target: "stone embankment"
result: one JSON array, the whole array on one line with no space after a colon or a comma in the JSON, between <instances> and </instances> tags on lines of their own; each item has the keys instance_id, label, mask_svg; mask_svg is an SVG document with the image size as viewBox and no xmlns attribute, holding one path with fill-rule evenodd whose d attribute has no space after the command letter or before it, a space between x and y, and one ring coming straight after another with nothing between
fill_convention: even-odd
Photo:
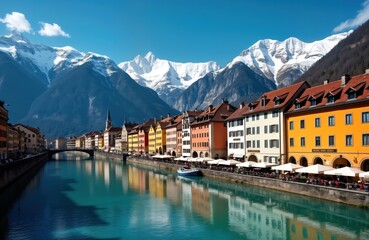
<instances>
[{"instance_id":1,"label":"stone embankment","mask_svg":"<svg viewBox=\"0 0 369 240\"><path fill-rule=\"evenodd\" d=\"M29 157L11 162L5 164L0 166L0 190L1 190L9 185L15 181L23 175L32 169L38 166L40 166L48 160L48 154L49 153L46 152L35 155L33 155Z\"/></svg>"},{"instance_id":2,"label":"stone embankment","mask_svg":"<svg viewBox=\"0 0 369 240\"><path fill-rule=\"evenodd\" d=\"M254 176L242 174L211 170L209 169L201 169L204 176L240 184L248 184L265 188L297 194L332 201L357 206L367 208L369 208L369 192L330 187L289 181L286 181L278 179ZM131 157L127 159L128 162L143 165L154 166L152 167L174 171L178 169L178 165L171 163Z\"/></svg>"}]
</instances>

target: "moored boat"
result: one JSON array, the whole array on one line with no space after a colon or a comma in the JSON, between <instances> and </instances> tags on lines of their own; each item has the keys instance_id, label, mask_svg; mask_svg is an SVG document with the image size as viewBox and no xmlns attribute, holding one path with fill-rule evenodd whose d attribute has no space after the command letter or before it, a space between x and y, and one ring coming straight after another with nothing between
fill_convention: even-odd
<instances>
[{"instance_id":1,"label":"moored boat","mask_svg":"<svg viewBox=\"0 0 369 240\"><path fill-rule=\"evenodd\" d=\"M199 169L185 166L183 167L182 167L177 170L177 174L180 176L201 176L202 174L202 173Z\"/></svg>"}]
</instances>

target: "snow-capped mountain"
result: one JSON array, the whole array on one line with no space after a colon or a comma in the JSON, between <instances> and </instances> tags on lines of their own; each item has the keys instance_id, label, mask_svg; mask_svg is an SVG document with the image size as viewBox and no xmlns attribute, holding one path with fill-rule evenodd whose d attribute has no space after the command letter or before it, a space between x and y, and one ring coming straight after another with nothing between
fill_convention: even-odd
<instances>
[{"instance_id":1,"label":"snow-capped mountain","mask_svg":"<svg viewBox=\"0 0 369 240\"><path fill-rule=\"evenodd\" d=\"M326 54L343 39L344 39L352 32L347 32L330 36L322 40L309 43L306 43L296 38L291 37L282 42L275 40L267 39L258 41L249 48L245 50L230 63L227 65L232 65L237 62L243 62L255 72L268 78L276 83L278 87L288 86L292 83L312 66L317 61Z\"/></svg>"},{"instance_id":2,"label":"snow-capped mountain","mask_svg":"<svg viewBox=\"0 0 369 240\"><path fill-rule=\"evenodd\" d=\"M85 132L103 128L107 110L110 109L116 127L126 121L139 121L164 115L178 113L161 99L155 91L140 85L121 69L110 58L94 53L82 53L71 47L51 47L32 43L17 32L6 36L0 37L0 93L1 99L14 108L9 113L11 122L18 122L40 127L41 131L48 137L53 137L81 134ZM146 96L138 99L137 96Z\"/></svg>"},{"instance_id":3,"label":"snow-capped mountain","mask_svg":"<svg viewBox=\"0 0 369 240\"><path fill-rule=\"evenodd\" d=\"M179 63L160 59L154 56L152 52L148 52L144 57L138 55L134 60L120 63L118 66L126 72L141 85L149 87L156 91L162 99L164 99L167 103L172 104L175 99L174 98L185 89L209 72L215 71L221 68L216 62L194 63Z\"/></svg>"},{"instance_id":4,"label":"snow-capped mountain","mask_svg":"<svg viewBox=\"0 0 369 240\"><path fill-rule=\"evenodd\" d=\"M90 52L86 53L80 52L73 48L68 46L66 47L53 47L32 43L27 39L23 37L20 33L12 32L11 34L0 37L0 50L8 54L27 69L41 76L43 83L49 85L54 77L64 71L83 64L87 62L93 62L94 70L106 77L110 77L112 73L117 71L119 68L112 60L105 56Z\"/></svg>"}]
</instances>

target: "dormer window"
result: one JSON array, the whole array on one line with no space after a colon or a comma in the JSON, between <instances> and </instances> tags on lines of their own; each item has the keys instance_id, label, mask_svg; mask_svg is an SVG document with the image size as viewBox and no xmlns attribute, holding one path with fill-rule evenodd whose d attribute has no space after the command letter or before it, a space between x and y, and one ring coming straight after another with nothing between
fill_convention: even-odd
<instances>
[{"instance_id":1,"label":"dormer window","mask_svg":"<svg viewBox=\"0 0 369 240\"><path fill-rule=\"evenodd\" d=\"M252 105L250 105L249 108L250 111L254 110L256 108Z\"/></svg>"},{"instance_id":2,"label":"dormer window","mask_svg":"<svg viewBox=\"0 0 369 240\"><path fill-rule=\"evenodd\" d=\"M311 107L316 106L317 102L315 98L311 98L313 99L310 99L310 105Z\"/></svg>"},{"instance_id":3,"label":"dormer window","mask_svg":"<svg viewBox=\"0 0 369 240\"><path fill-rule=\"evenodd\" d=\"M261 106L264 107L266 105L266 101L265 98L262 98L261 102Z\"/></svg>"},{"instance_id":4,"label":"dormer window","mask_svg":"<svg viewBox=\"0 0 369 240\"><path fill-rule=\"evenodd\" d=\"M356 91L352 90L351 90L347 92L348 100L356 99Z\"/></svg>"},{"instance_id":5,"label":"dormer window","mask_svg":"<svg viewBox=\"0 0 369 240\"><path fill-rule=\"evenodd\" d=\"M327 96L327 102L328 104L333 103L334 103L335 99L336 98L332 95L328 95L330 96Z\"/></svg>"},{"instance_id":6,"label":"dormer window","mask_svg":"<svg viewBox=\"0 0 369 240\"><path fill-rule=\"evenodd\" d=\"M274 102L275 102L275 106L278 106L280 103L280 101L277 97Z\"/></svg>"},{"instance_id":7,"label":"dormer window","mask_svg":"<svg viewBox=\"0 0 369 240\"><path fill-rule=\"evenodd\" d=\"M300 109L301 107L301 103L297 102L295 104L295 109Z\"/></svg>"}]
</instances>

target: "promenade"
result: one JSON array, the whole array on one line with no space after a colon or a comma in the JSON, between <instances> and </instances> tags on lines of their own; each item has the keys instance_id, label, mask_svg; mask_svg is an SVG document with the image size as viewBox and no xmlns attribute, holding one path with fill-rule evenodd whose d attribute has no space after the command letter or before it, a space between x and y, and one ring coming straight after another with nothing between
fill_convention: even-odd
<instances>
[{"instance_id":1,"label":"promenade","mask_svg":"<svg viewBox=\"0 0 369 240\"><path fill-rule=\"evenodd\" d=\"M272 172L252 170L242 170L230 167L210 167L203 164L195 166L201 170L204 176L240 184L248 184L260 187L266 188L317 198L356 206L365 208L369 208L369 192L367 186L366 188L354 187L354 185L346 185L343 181L336 185L336 181L318 181L317 178L289 178L285 176ZM132 156L127 158L127 162L140 165L146 165L168 170L175 171L184 164L183 162L164 159L159 160L146 157Z\"/></svg>"}]
</instances>

